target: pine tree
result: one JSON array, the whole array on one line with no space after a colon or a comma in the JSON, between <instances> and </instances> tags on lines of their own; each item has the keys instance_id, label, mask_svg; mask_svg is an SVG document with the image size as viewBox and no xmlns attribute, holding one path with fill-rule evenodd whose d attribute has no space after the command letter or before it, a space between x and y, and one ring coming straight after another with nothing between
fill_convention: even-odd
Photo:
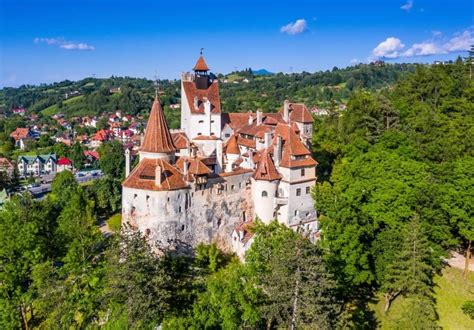
<instances>
[{"instance_id":1,"label":"pine tree","mask_svg":"<svg viewBox=\"0 0 474 330\"><path fill-rule=\"evenodd\" d=\"M382 289L385 293L385 298L386 302L385 311L388 311L391 303L396 296L401 294L410 300L404 318L399 324L407 322L424 319L435 327L436 314L434 311L434 302L432 294L433 276L433 268L431 264L431 251L428 240L417 215L406 225L404 232L404 238L399 254L394 259L390 266L387 267L387 271ZM422 302L424 308L419 307Z\"/></svg>"},{"instance_id":2,"label":"pine tree","mask_svg":"<svg viewBox=\"0 0 474 330\"><path fill-rule=\"evenodd\" d=\"M260 262L265 261L265 267L256 273L265 297L261 306L262 316L266 319L268 327L276 325L293 328L304 326L321 329L331 328L336 320L336 316L340 306L335 296L336 284L331 275L326 268L322 258L322 252L318 245L314 245L307 239L281 225L273 224L262 229L270 232L265 233L257 231L257 237L252 248L251 256L247 259L251 266L256 259ZM261 254L259 258L255 258L255 254Z\"/></svg>"}]
</instances>

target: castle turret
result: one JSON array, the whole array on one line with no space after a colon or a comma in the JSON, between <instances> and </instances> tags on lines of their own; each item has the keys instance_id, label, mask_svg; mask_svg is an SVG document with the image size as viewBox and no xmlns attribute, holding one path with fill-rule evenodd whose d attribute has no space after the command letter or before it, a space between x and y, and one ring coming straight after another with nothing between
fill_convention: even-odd
<instances>
[{"instance_id":1,"label":"castle turret","mask_svg":"<svg viewBox=\"0 0 474 330\"><path fill-rule=\"evenodd\" d=\"M268 223L272 220L277 218L277 214L275 213L276 207L275 199L277 196L278 185L281 177L277 170L267 149L264 149L260 162L259 162L252 178L252 194L255 207L255 215L265 223Z\"/></svg>"},{"instance_id":2,"label":"castle turret","mask_svg":"<svg viewBox=\"0 0 474 330\"><path fill-rule=\"evenodd\" d=\"M174 144L165 118L163 110L159 101L158 95L156 95L150 114L143 141L140 150L140 160L145 158L152 159L163 159L173 164L175 157L175 153L177 149Z\"/></svg>"},{"instance_id":3,"label":"castle turret","mask_svg":"<svg viewBox=\"0 0 474 330\"><path fill-rule=\"evenodd\" d=\"M195 78L196 88L199 89L206 89L209 87L210 83L209 68L206 63L202 54L202 52L196 63L193 69L195 73Z\"/></svg>"}]
</instances>

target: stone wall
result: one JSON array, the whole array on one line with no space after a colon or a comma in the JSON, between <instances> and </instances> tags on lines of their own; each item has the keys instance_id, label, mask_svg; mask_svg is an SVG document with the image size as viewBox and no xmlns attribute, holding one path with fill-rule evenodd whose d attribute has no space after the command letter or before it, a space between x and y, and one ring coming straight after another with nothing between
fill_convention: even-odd
<instances>
[{"instance_id":1,"label":"stone wall","mask_svg":"<svg viewBox=\"0 0 474 330\"><path fill-rule=\"evenodd\" d=\"M252 219L254 214L250 184L248 184L251 172L237 175L210 179L205 190L196 189L193 185L190 189L171 191L151 191L123 188L123 224L139 230L146 235L153 246L170 246L193 247L200 243L208 244L214 242L223 250L231 251L231 237L234 227L245 219L248 220Z\"/></svg>"}]
</instances>

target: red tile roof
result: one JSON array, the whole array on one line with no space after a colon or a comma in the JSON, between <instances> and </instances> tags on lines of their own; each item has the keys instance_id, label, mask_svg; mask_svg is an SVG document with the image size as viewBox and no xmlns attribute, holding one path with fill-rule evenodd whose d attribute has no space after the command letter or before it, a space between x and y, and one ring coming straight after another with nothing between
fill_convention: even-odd
<instances>
[{"instance_id":1,"label":"red tile roof","mask_svg":"<svg viewBox=\"0 0 474 330\"><path fill-rule=\"evenodd\" d=\"M6 168L11 169L15 168L14 167L13 163L9 160L7 158L1 157L0 158L0 168L2 169L6 169Z\"/></svg>"},{"instance_id":2,"label":"red tile roof","mask_svg":"<svg viewBox=\"0 0 474 330\"><path fill-rule=\"evenodd\" d=\"M254 113L242 112L232 112L230 113L223 113L222 116L222 122L223 124L227 124L235 131L237 131L248 124L250 115L254 119L256 115Z\"/></svg>"},{"instance_id":3,"label":"red tile roof","mask_svg":"<svg viewBox=\"0 0 474 330\"><path fill-rule=\"evenodd\" d=\"M252 148L256 148L256 144L255 140L251 139L243 138L243 137L239 135L237 141L238 144L241 145Z\"/></svg>"},{"instance_id":4,"label":"red tile roof","mask_svg":"<svg viewBox=\"0 0 474 330\"><path fill-rule=\"evenodd\" d=\"M294 121L302 123L313 123L314 119L310 112L306 107L305 104L299 103L290 103L290 121ZM283 108L281 108L279 112L279 114L283 115Z\"/></svg>"},{"instance_id":5,"label":"red tile roof","mask_svg":"<svg viewBox=\"0 0 474 330\"><path fill-rule=\"evenodd\" d=\"M204 113L204 103L207 99L211 104L211 113L221 113L221 108L218 84L217 80L213 81L207 89L197 89L195 83L191 81L183 81L183 87L186 97L188 101L188 105L191 113ZM198 101L198 108L196 109L194 105L194 97L197 97Z\"/></svg>"},{"instance_id":6,"label":"red tile roof","mask_svg":"<svg viewBox=\"0 0 474 330\"><path fill-rule=\"evenodd\" d=\"M157 153L168 153L176 151L177 149L173 142L167 123L165 119L164 113L158 98L155 98L153 103L148 122L143 142L141 146L141 150L146 152Z\"/></svg>"},{"instance_id":7,"label":"red tile roof","mask_svg":"<svg viewBox=\"0 0 474 330\"><path fill-rule=\"evenodd\" d=\"M206 63L203 56L201 55L198 59L193 69L193 70L198 71L208 71L209 69L209 68Z\"/></svg>"},{"instance_id":8,"label":"red tile roof","mask_svg":"<svg viewBox=\"0 0 474 330\"><path fill-rule=\"evenodd\" d=\"M240 155L240 150L238 146L237 141L236 135L232 135L227 143L226 148L226 154L231 154Z\"/></svg>"},{"instance_id":9,"label":"red tile roof","mask_svg":"<svg viewBox=\"0 0 474 330\"><path fill-rule=\"evenodd\" d=\"M29 136L30 132L28 128L16 128L16 130L11 133L10 136L11 137L16 140L25 139Z\"/></svg>"},{"instance_id":10,"label":"red tile roof","mask_svg":"<svg viewBox=\"0 0 474 330\"><path fill-rule=\"evenodd\" d=\"M256 180L261 180L272 181L281 179L281 175L278 172L269 153L265 150L262 155L261 158L260 162L258 164L254 174L253 177Z\"/></svg>"},{"instance_id":11,"label":"red tile roof","mask_svg":"<svg viewBox=\"0 0 474 330\"><path fill-rule=\"evenodd\" d=\"M180 157L176 163L176 167L183 173L184 173L184 163L186 159L188 162L188 173L197 175L201 175L210 174L211 170L199 159L198 158L194 158Z\"/></svg>"},{"instance_id":12,"label":"red tile roof","mask_svg":"<svg viewBox=\"0 0 474 330\"><path fill-rule=\"evenodd\" d=\"M176 133L171 133L171 134L173 141L173 142L177 149L186 149L188 145L189 141L188 137L187 137L186 133L182 132L178 132Z\"/></svg>"},{"instance_id":13,"label":"red tile roof","mask_svg":"<svg viewBox=\"0 0 474 330\"><path fill-rule=\"evenodd\" d=\"M57 164L58 165L67 166L72 165L72 161L69 159L65 157L62 157L58 159Z\"/></svg>"},{"instance_id":14,"label":"red tile roof","mask_svg":"<svg viewBox=\"0 0 474 330\"><path fill-rule=\"evenodd\" d=\"M98 160L99 158L100 157L98 152L97 151L85 150L84 153L85 156L91 156L89 157L94 158Z\"/></svg>"},{"instance_id":15,"label":"red tile roof","mask_svg":"<svg viewBox=\"0 0 474 330\"><path fill-rule=\"evenodd\" d=\"M216 140L219 139L215 136L210 136L200 135L198 136L193 138L193 140Z\"/></svg>"},{"instance_id":16,"label":"red tile roof","mask_svg":"<svg viewBox=\"0 0 474 330\"><path fill-rule=\"evenodd\" d=\"M102 129L96 132L93 138L93 140L98 141L107 141L111 139L112 139L114 134L111 131Z\"/></svg>"},{"instance_id":17,"label":"red tile roof","mask_svg":"<svg viewBox=\"0 0 474 330\"><path fill-rule=\"evenodd\" d=\"M166 161L162 159L152 159L144 158L126 179L123 183L123 187L138 189L158 191L174 190L187 188L188 186L182 175L178 170ZM162 170L161 184L157 186L155 183L156 166L160 166Z\"/></svg>"}]
</instances>

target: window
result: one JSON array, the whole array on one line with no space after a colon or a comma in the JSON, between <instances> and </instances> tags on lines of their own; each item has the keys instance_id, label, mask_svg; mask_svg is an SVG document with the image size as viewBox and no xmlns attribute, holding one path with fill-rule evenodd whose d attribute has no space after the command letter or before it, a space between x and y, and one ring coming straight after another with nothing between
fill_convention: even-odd
<instances>
[{"instance_id":1,"label":"window","mask_svg":"<svg viewBox=\"0 0 474 330\"><path fill-rule=\"evenodd\" d=\"M229 132L228 134L227 132L225 135L226 138L229 138L230 136Z\"/></svg>"},{"instance_id":2,"label":"window","mask_svg":"<svg viewBox=\"0 0 474 330\"><path fill-rule=\"evenodd\" d=\"M198 123L204 123L204 121L203 120L199 120Z\"/></svg>"},{"instance_id":3,"label":"window","mask_svg":"<svg viewBox=\"0 0 474 330\"><path fill-rule=\"evenodd\" d=\"M261 196L266 198L267 196L268 198L268 194L267 191L262 191L262 192Z\"/></svg>"},{"instance_id":4,"label":"window","mask_svg":"<svg viewBox=\"0 0 474 330\"><path fill-rule=\"evenodd\" d=\"M306 194L310 194L310 186L309 186L307 187L306 188Z\"/></svg>"},{"instance_id":5,"label":"window","mask_svg":"<svg viewBox=\"0 0 474 330\"><path fill-rule=\"evenodd\" d=\"M298 215L298 211L296 210L295 209L294 215L297 216Z\"/></svg>"},{"instance_id":6,"label":"window","mask_svg":"<svg viewBox=\"0 0 474 330\"><path fill-rule=\"evenodd\" d=\"M213 132L210 133L212 137L213 136L216 134Z\"/></svg>"},{"instance_id":7,"label":"window","mask_svg":"<svg viewBox=\"0 0 474 330\"><path fill-rule=\"evenodd\" d=\"M305 176L305 170L303 167L301 170L301 176Z\"/></svg>"},{"instance_id":8,"label":"window","mask_svg":"<svg viewBox=\"0 0 474 330\"><path fill-rule=\"evenodd\" d=\"M235 186L233 185L231 185L231 190L234 190L235 188Z\"/></svg>"},{"instance_id":9,"label":"window","mask_svg":"<svg viewBox=\"0 0 474 330\"><path fill-rule=\"evenodd\" d=\"M301 196L301 190L302 189L298 188L296 190L296 196Z\"/></svg>"},{"instance_id":10,"label":"window","mask_svg":"<svg viewBox=\"0 0 474 330\"><path fill-rule=\"evenodd\" d=\"M201 136L203 134L200 132L196 135Z\"/></svg>"},{"instance_id":11,"label":"window","mask_svg":"<svg viewBox=\"0 0 474 330\"><path fill-rule=\"evenodd\" d=\"M211 119L211 123L214 123L216 121L212 120Z\"/></svg>"}]
</instances>

